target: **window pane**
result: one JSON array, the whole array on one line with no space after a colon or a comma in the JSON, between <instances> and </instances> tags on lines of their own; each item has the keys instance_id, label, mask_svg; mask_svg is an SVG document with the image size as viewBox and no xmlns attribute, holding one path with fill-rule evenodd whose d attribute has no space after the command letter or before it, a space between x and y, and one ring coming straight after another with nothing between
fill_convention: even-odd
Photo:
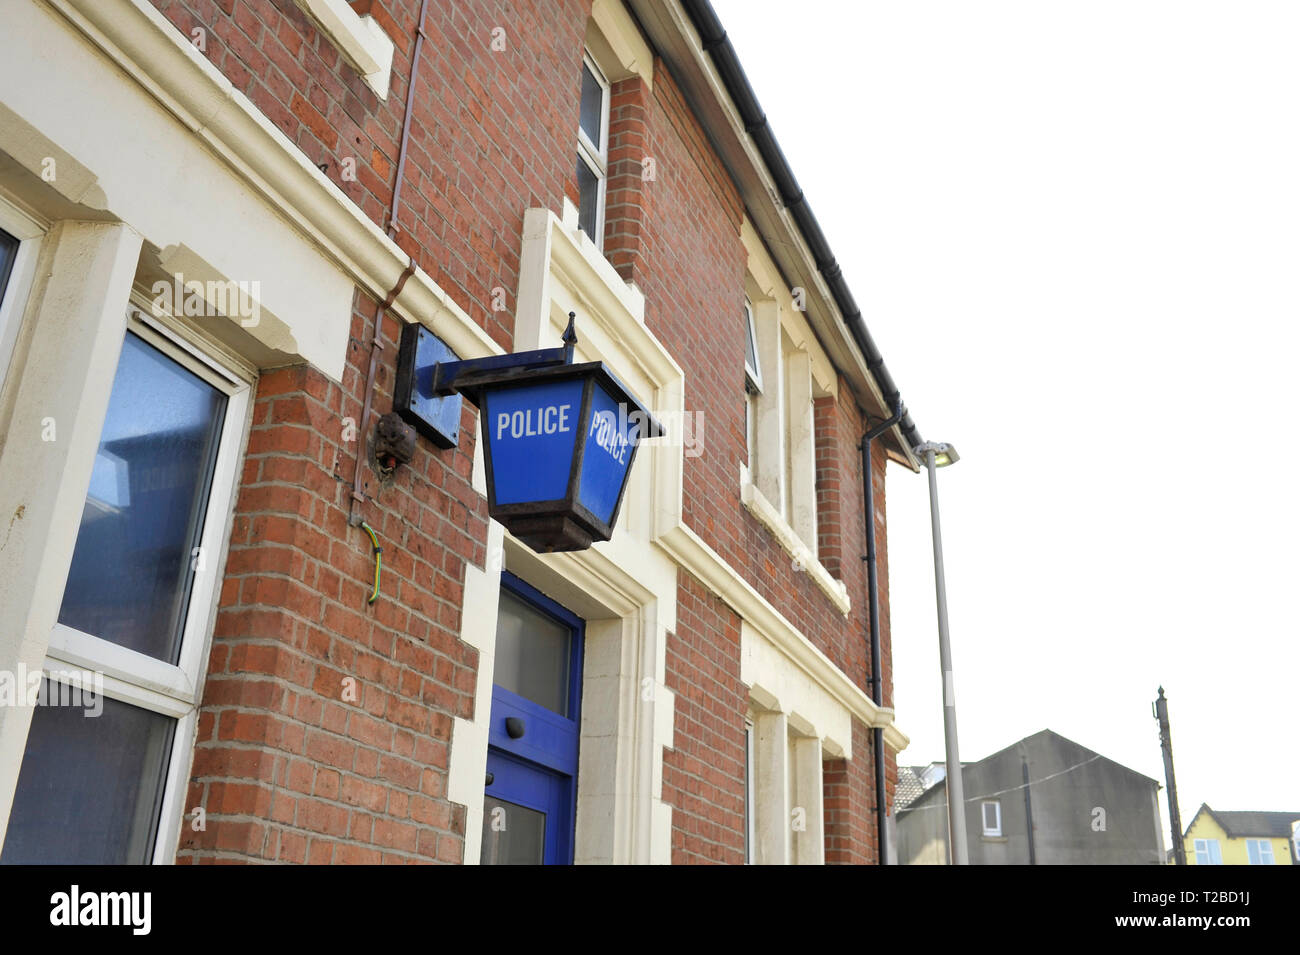
<instances>
[{"instance_id":1,"label":"window pane","mask_svg":"<svg viewBox=\"0 0 1300 955\"><path fill-rule=\"evenodd\" d=\"M11 303L8 314L0 317L0 384L6 376L9 359L21 312L16 303ZM19 239L0 229L0 304L4 304L4 299L19 247Z\"/></svg>"},{"instance_id":2,"label":"window pane","mask_svg":"<svg viewBox=\"0 0 1300 955\"><path fill-rule=\"evenodd\" d=\"M200 538L226 401L224 394L133 334L127 334L117 370L58 622L165 661L176 663L195 559L193 550Z\"/></svg>"},{"instance_id":3,"label":"window pane","mask_svg":"<svg viewBox=\"0 0 1300 955\"><path fill-rule=\"evenodd\" d=\"M568 693L571 630L538 611L503 588L500 597L494 670L495 684L562 715L568 716Z\"/></svg>"},{"instance_id":4,"label":"window pane","mask_svg":"<svg viewBox=\"0 0 1300 955\"><path fill-rule=\"evenodd\" d=\"M582 84L580 114L580 127L590 140L592 145L598 149L602 149L603 99L603 88L588 66L584 64L582 72Z\"/></svg>"},{"instance_id":5,"label":"window pane","mask_svg":"<svg viewBox=\"0 0 1300 955\"><path fill-rule=\"evenodd\" d=\"M546 817L544 813L486 795L484 802L484 815L480 863L488 865L542 865L545 860L545 827Z\"/></svg>"},{"instance_id":6,"label":"window pane","mask_svg":"<svg viewBox=\"0 0 1300 955\"><path fill-rule=\"evenodd\" d=\"M579 192L579 226L592 240L597 242L599 178L579 155L577 162L577 172Z\"/></svg>"},{"instance_id":7,"label":"window pane","mask_svg":"<svg viewBox=\"0 0 1300 955\"><path fill-rule=\"evenodd\" d=\"M0 300L2 300L17 252L19 244L19 240L4 230L0 230Z\"/></svg>"},{"instance_id":8,"label":"window pane","mask_svg":"<svg viewBox=\"0 0 1300 955\"><path fill-rule=\"evenodd\" d=\"M160 714L101 696L102 712L71 706L40 706L35 709L0 862L7 864L142 864L151 860L170 746L177 721Z\"/></svg>"},{"instance_id":9,"label":"window pane","mask_svg":"<svg viewBox=\"0 0 1300 955\"><path fill-rule=\"evenodd\" d=\"M746 347L746 367L751 385L756 389L759 385L758 364L752 318L749 308L745 307L744 316Z\"/></svg>"}]
</instances>

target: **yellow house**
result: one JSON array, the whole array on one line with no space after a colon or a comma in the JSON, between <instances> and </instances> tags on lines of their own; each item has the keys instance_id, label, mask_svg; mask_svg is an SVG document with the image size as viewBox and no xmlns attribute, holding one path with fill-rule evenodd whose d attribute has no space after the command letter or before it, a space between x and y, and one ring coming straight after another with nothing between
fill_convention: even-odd
<instances>
[{"instance_id":1,"label":"yellow house","mask_svg":"<svg viewBox=\"0 0 1300 955\"><path fill-rule=\"evenodd\" d=\"M1287 865L1296 864L1300 848L1297 844L1300 834L1296 827L1300 813L1249 811L1215 811L1203 803L1184 834L1184 846L1188 865L1257 865L1264 864Z\"/></svg>"}]
</instances>

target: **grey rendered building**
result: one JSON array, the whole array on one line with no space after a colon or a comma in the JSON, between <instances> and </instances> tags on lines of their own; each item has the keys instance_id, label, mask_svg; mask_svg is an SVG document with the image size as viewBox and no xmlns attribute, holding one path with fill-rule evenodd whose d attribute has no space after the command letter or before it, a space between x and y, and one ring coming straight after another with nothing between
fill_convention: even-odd
<instances>
[{"instance_id":1,"label":"grey rendered building","mask_svg":"<svg viewBox=\"0 0 1300 955\"><path fill-rule=\"evenodd\" d=\"M1158 781L1134 771L1047 729L976 762L963 764L966 824L971 865L1040 864L1162 864L1165 854L1157 800ZM898 863L903 864L948 864L947 790L939 766L926 767L900 767L897 824Z\"/></svg>"}]
</instances>

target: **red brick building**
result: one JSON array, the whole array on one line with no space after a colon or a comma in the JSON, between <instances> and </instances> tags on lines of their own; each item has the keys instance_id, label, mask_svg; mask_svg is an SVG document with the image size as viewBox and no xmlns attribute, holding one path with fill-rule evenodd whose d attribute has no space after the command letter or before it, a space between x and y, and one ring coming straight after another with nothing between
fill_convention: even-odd
<instances>
[{"instance_id":1,"label":"red brick building","mask_svg":"<svg viewBox=\"0 0 1300 955\"><path fill-rule=\"evenodd\" d=\"M20 0L0 41L0 238L4 239L0 472L4 633L0 653L13 699L0 709L0 823L4 862L876 862L903 736L892 711L884 490L886 460L915 468L918 437L866 327L707 3L697 0L575 0L555 3L292 0ZM376 421L392 408L401 328L419 322L463 359L556 346L574 311L580 361L602 361L664 422L668 434L639 450L611 541L572 553L538 554L489 518L476 411L465 403L454 449L420 438L412 460L388 469L375 454ZM878 581L878 673L873 673L867 526L873 512ZM65 65L56 78L26 85L39 51ZM63 686L84 705L52 705Z\"/></svg>"}]
</instances>

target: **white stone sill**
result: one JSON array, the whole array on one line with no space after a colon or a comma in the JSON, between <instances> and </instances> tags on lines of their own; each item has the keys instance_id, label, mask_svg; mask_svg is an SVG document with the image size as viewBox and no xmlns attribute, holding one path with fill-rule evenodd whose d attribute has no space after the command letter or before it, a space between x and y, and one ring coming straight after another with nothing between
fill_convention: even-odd
<instances>
[{"instance_id":1,"label":"white stone sill","mask_svg":"<svg viewBox=\"0 0 1300 955\"><path fill-rule=\"evenodd\" d=\"M835 579L756 486L749 479L746 470L742 468L742 501L747 509L766 527L771 531L783 548L790 556L796 568L806 572L831 601L843 616L847 616L851 606L846 587L842 581Z\"/></svg>"},{"instance_id":2,"label":"white stone sill","mask_svg":"<svg viewBox=\"0 0 1300 955\"><path fill-rule=\"evenodd\" d=\"M362 78L382 101L388 97L395 43L372 16L360 16L343 0L295 0L298 4L317 24L350 63L362 74Z\"/></svg>"}]
</instances>

